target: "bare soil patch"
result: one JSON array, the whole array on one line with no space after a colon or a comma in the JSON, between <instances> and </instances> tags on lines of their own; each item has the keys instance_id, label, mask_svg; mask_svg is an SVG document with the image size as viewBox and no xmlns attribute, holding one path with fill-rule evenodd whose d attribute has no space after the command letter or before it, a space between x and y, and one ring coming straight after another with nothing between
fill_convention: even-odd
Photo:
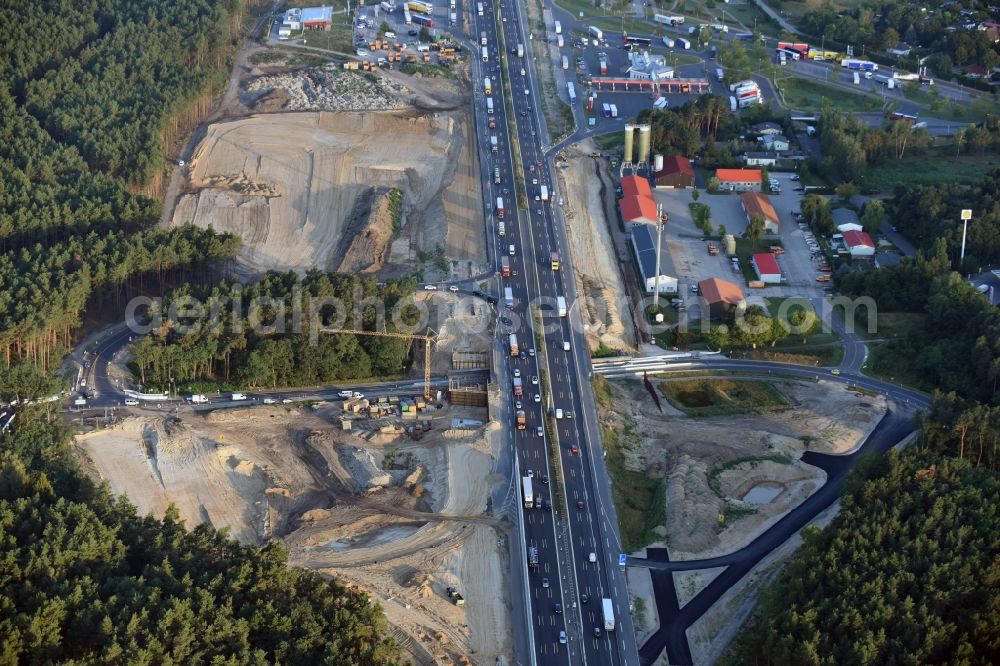
<instances>
[{"instance_id":1,"label":"bare soil patch","mask_svg":"<svg viewBox=\"0 0 1000 666\"><path fill-rule=\"evenodd\" d=\"M592 351L603 345L612 349L627 350L634 349L636 344L629 305L605 213L604 198L608 194L603 190L598 171L604 164L591 156L595 149L592 141L587 140L561 151L557 176L560 180L560 190L566 194L563 210L567 221L567 234L573 258L581 320L586 328L586 338Z\"/></svg>"}]
</instances>

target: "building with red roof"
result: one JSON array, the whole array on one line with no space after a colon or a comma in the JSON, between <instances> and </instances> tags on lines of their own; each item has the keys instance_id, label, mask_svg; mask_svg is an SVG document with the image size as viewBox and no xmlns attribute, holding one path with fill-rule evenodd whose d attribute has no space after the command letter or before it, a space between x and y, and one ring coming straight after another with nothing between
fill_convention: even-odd
<instances>
[{"instance_id":1,"label":"building with red roof","mask_svg":"<svg viewBox=\"0 0 1000 666\"><path fill-rule=\"evenodd\" d=\"M742 193L741 198L742 206L746 214L748 225L754 215L759 215L764 218L765 226L765 233L778 235L780 227L780 220L774 206L766 195L756 191Z\"/></svg>"},{"instance_id":2,"label":"building with red roof","mask_svg":"<svg viewBox=\"0 0 1000 666\"><path fill-rule=\"evenodd\" d=\"M622 178L621 185L623 196L619 203L623 221L626 225L633 226L639 224L654 224L657 220L657 207L652 195L652 191L648 179L638 176L631 175Z\"/></svg>"},{"instance_id":3,"label":"building with red roof","mask_svg":"<svg viewBox=\"0 0 1000 666\"><path fill-rule=\"evenodd\" d=\"M754 190L759 191L762 186L762 172L758 169L723 169L721 168L716 170L716 178L719 183L719 188L723 190L736 191L747 191Z\"/></svg>"},{"instance_id":4,"label":"building with red roof","mask_svg":"<svg viewBox=\"0 0 1000 666\"><path fill-rule=\"evenodd\" d=\"M693 187L695 175L689 159L681 156L663 157L663 168L654 174L655 188L688 188Z\"/></svg>"},{"instance_id":5,"label":"building with red roof","mask_svg":"<svg viewBox=\"0 0 1000 666\"><path fill-rule=\"evenodd\" d=\"M751 262L758 277L762 281L768 284L777 284L781 282L781 271L776 258L774 254L768 253L758 253L751 256Z\"/></svg>"},{"instance_id":6,"label":"building with red roof","mask_svg":"<svg viewBox=\"0 0 1000 666\"><path fill-rule=\"evenodd\" d=\"M649 224L654 224L657 220L657 207L652 197L640 196L633 196L626 195L619 203L623 221L626 225Z\"/></svg>"},{"instance_id":7,"label":"building with red roof","mask_svg":"<svg viewBox=\"0 0 1000 666\"><path fill-rule=\"evenodd\" d=\"M873 256L875 252L875 244L868 232L848 230L843 233L843 240L848 250L852 257L863 256Z\"/></svg>"},{"instance_id":8,"label":"building with red roof","mask_svg":"<svg viewBox=\"0 0 1000 666\"><path fill-rule=\"evenodd\" d=\"M710 318L715 319L726 318L732 309L745 310L746 306L745 296L739 286L731 282L717 278L709 278L698 283L700 297L703 302L702 312L708 312Z\"/></svg>"}]
</instances>

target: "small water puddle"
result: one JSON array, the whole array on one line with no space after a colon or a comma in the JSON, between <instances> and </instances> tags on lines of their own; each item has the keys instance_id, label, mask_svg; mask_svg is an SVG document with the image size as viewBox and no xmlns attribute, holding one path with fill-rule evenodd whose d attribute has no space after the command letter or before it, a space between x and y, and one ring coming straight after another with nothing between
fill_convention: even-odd
<instances>
[{"instance_id":1,"label":"small water puddle","mask_svg":"<svg viewBox=\"0 0 1000 666\"><path fill-rule=\"evenodd\" d=\"M782 492L783 488L781 484L773 482L763 482L752 487L742 498L742 501L754 504L765 504L770 502L778 496Z\"/></svg>"}]
</instances>

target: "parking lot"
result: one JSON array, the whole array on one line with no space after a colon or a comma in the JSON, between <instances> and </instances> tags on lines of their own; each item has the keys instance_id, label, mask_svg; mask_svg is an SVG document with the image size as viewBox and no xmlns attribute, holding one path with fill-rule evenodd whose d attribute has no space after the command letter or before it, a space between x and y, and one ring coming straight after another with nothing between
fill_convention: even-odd
<instances>
[{"instance_id":1,"label":"parking lot","mask_svg":"<svg viewBox=\"0 0 1000 666\"><path fill-rule=\"evenodd\" d=\"M773 172L769 174L781 184L781 193L769 195L780 219L780 239L785 250L777 259L787 281L780 285L770 285L763 289L748 289L742 273L733 270L730 260L723 252L715 256L709 255L701 230L694 223L688 204L692 202L691 190L654 190L654 198L669 216L669 221L663 232L662 273L678 277L680 294L686 298L690 293L690 286L702 280L715 277L732 281L743 288L749 303L763 304L764 298L771 296L798 296L814 298L823 294L823 285L816 282L821 260L809 244L810 232L799 227L792 213L799 211L803 193L795 190L796 183L790 179L791 174ZM697 202L710 206L713 236L721 223L727 232L740 238L748 225L739 194L708 194L703 191Z\"/></svg>"},{"instance_id":2,"label":"parking lot","mask_svg":"<svg viewBox=\"0 0 1000 666\"><path fill-rule=\"evenodd\" d=\"M630 65L628 54L620 44L618 33L613 33L597 46L593 45L593 39L584 40L579 34L569 35L561 52L570 60L570 71L566 73L568 79L577 81L578 98L583 102L589 88L581 82L593 76L601 76L599 61L601 52L607 55L607 72L605 76L627 78ZM634 120L642 110L652 108L653 99L648 92L610 92L605 90L598 92L595 109L597 126L603 131L610 131L618 126L623 126L626 120ZM706 74L713 66L707 61L702 63L675 66L675 77L704 79L709 78ZM668 107L677 107L693 99L698 95L669 93L662 95L668 100ZM618 109L618 119L604 118L601 108L604 103L615 104ZM664 47L658 47L654 42L654 48L650 49L651 54L665 56L667 65L671 67L670 51ZM582 57L583 67L576 61Z\"/></svg>"}]
</instances>

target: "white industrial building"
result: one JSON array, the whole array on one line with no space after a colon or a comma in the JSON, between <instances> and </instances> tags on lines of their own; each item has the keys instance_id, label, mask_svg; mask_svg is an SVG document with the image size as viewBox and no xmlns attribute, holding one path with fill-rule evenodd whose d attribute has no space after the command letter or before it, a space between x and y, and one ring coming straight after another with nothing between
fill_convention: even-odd
<instances>
[{"instance_id":1,"label":"white industrial building","mask_svg":"<svg viewBox=\"0 0 1000 666\"><path fill-rule=\"evenodd\" d=\"M631 234L633 249L636 255L638 265L643 279L646 293L653 293L656 288L656 235L654 225L641 224L633 226ZM659 282L659 293L678 293L678 278L662 274L662 264Z\"/></svg>"},{"instance_id":2,"label":"white industrial building","mask_svg":"<svg viewBox=\"0 0 1000 666\"><path fill-rule=\"evenodd\" d=\"M631 80L651 80L655 81L674 78L674 72L673 68L666 66L664 57L657 55L651 55L647 53L630 53L629 57L631 65L628 71Z\"/></svg>"}]
</instances>

